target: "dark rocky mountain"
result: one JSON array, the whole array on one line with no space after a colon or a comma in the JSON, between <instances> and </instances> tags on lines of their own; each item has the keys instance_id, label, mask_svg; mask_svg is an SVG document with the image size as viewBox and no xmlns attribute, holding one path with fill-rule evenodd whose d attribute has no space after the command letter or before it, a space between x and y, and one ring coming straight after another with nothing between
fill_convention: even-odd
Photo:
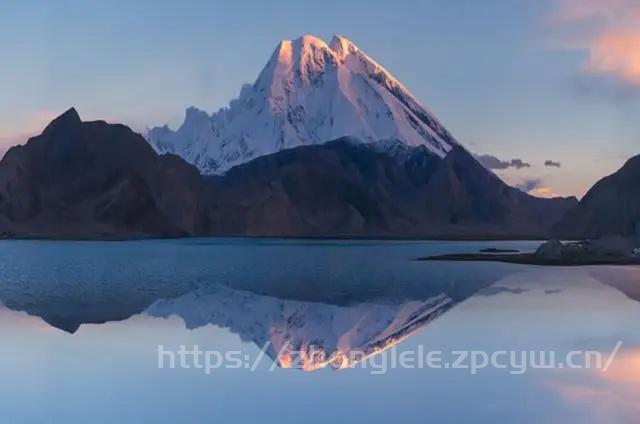
<instances>
[{"instance_id":1,"label":"dark rocky mountain","mask_svg":"<svg viewBox=\"0 0 640 424\"><path fill-rule=\"evenodd\" d=\"M143 138L125 126L108 124L102 121L82 122L76 111L72 108L48 125L41 135L32 138L23 146L12 147L0 163L0 232L21 237L85 238L108 238L163 236L182 236L202 234L208 226L206 215L207 188L197 170L174 155L158 156Z\"/></svg>"},{"instance_id":2,"label":"dark rocky mountain","mask_svg":"<svg viewBox=\"0 0 640 424\"><path fill-rule=\"evenodd\" d=\"M625 165L617 172L604 178L595 184L575 207L571 209L555 229L558 236L566 238L596 238L611 235L631 236L640 235L640 156L636 156L627 161Z\"/></svg>"},{"instance_id":3,"label":"dark rocky mountain","mask_svg":"<svg viewBox=\"0 0 640 424\"><path fill-rule=\"evenodd\" d=\"M542 199L533 197L507 185L477 162L464 148L457 146L443 160L423 148L399 148L389 154L389 149L379 150L344 138L322 145L298 147L262 157L231 169L224 177L212 177L216 194L211 219L219 233L268 236L272 235L450 237L543 237L571 206L577 203L577 199Z\"/></svg>"},{"instance_id":4,"label":"dark rocky mountain","mask_svg":"<svg viewBox=\"0 0 640 424\"><path fill-rule=\"evenodd\" d=\"M75 110L71 109L52 122L42 134L29 140L26 145L12 148L0 163L0 230L5 236L99 239L211 235L290 236L424 237L543 237L577 201L573 199L539 199L510 187L476 161L464 148L457 146L443 159L423 147L410 148L399 143L395 146L365 144L346 138L319 145L302 146L261 157L232 169L226 175L204 178L196 169L177 156L156 154L143 138L125 126L108 124L102 121L82 122Z\"/></svg>"}]
</instances>

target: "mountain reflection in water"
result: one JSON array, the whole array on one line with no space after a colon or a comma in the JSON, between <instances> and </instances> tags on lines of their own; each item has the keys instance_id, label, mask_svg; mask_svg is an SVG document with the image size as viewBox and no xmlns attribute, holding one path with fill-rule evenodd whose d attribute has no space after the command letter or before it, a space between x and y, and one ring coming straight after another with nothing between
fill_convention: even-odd
<instances>
[{"instance_id":1,"label":"mountain reflection in water","mask_svg":"<svg viewBox=\"0 0 640 424\"><path fill-rule=\"evenodd\" d=\"M112 243L0 242L0 362L4 383L0 389L0 422L205 422L325 422L336 417L354 422L424 422L425 416L437 422L468 422L471 410L474 422L555 422L580 423L636 422L638 414L640 335L633 324L640 319L640 269L636 267L601 267L553 268L484 263L426 263L410 260L421 256L478 250L496 243L214 240ZM559 358L574 350L603 352L605 359L619 340L624 344L608 372L595 369L531 369L524 375L512 376L507 369L487 368L472 376L467 370L392 366L392 360L408 352L456 351L555 351ZM171 351L198 346L206 352L238 352L252 360L265 358L256 369L221 366L209 375L194 367L158 368L158 347ZM342 372L299 372L280 368L339 369L358 364ZM536 246L533 242L508 242L500 246L522 250ZM261 350L267 342L272 346L263 358ZM287 414L281 414L283 398L287 404Z\"/></svg>"},{"instance_id":2,"label":"mountain reflection in water","mask_svg":"<svg viewBox=\"0 0 640 424\"><path fill-rule=\"evenodd\" d=\"M139 313L158 318L176 316L182 319L187 329L195 329L211 325L226 329L260 348L267 346L266 352L281 368L296 368L312 371L327 367L338 369L348 368L401 342L457 305L475 295L526 294L530 289L526 287L508 287L495 283L517 273L527 272L531 267L485 263L409 263L421 267L421 279L394 281L360 281L333 279L305 281L289 278L284 274L259 281L240 278L228 279L222 284L205 276L176 275L174 279L133 279L120 277L99 285L86 274L87 282L63 279L47 282L31 281L27 284L0 282L0 303L10 309L38 317L51 326L73 334L84 324L99 324L125 320ZM632 267L591 267L580 271L602 283L614 287L635 301L640 299L638 270ZM552 288L544 291L549 294L561 293L562 289Z\"/></svg>"},{"instance_id":3,"label":"mountain reflection in water","mask_svg":"<svg viewBox=\"0 0 640 424\"><path fill-rule=\"evenodd\" d=\"M175 284L144 280L121 282L99 286L55 281L51 284L31 284L28 290L19 290L9 285L0 285L0 301L9 309L21 311L40 318L51 326L73 334L84 324L99 324L124 320L141 313L156 317L180 316L189 330L210 324L227 329L262 348L269 341L267 354L283 368L295 367L310 371L326 367L344 369L397 344L474 294L515 271L516 267L483 264L454 267L449 264L430 264L424 267L423 281L361 284L335 281L316 290L305 282L283 279L281 283L272 280L263 285L239 280L222 284L204 281L195 283L179 278Z\"/></svg>"},{"instance_id":4,"label":"mountain reflection in water","mask_svg":"<svg viewBox=\"0 0 640 424\"><path fill-rule=\"evenodd\" d=\"M347 368L370 356L383 351L400 342L447 311L458 302L444 292L424 300L411 300L398 303L362 303L346 306L281 299L218 286L190 293L177 299L160 301L147 310L150 315L160 317L178 315L183 319L187 328L194 329L210 324L225 328L239 335L243 341L253 342L259 347L268 346L267 353L283 368L299 368L310 371L329 366L335 369Z\"/></svg>"}]
</instances>

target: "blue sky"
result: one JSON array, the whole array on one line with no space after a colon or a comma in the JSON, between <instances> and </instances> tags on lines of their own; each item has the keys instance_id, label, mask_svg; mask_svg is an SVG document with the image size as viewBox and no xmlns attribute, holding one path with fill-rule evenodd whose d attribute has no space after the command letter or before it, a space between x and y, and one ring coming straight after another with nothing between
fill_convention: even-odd
<instances>
[{"instance_id":1,"label":"blue sky","mask_svg":"<svg viewBox=\"0 0 640 424\"><path fill-rule=\"evenodd\" d=\"M633 28L640 27L640 8L631 0L534 0L332 1L100 1L13 1L0 4L0 147L22 142L57 114L74 105L84 118L123 122L142 132L146 127L164 124L179 125L187 106L194 105L212 112L236 96L242 83L253 82L280 39L290 39L309 32L328 40L335 33L345 35L399 78L470 150L508 161L517 157L532 166L518 169L512 167L495 171L511 184L528 186L540 194L580 195L600 177L617 169L630 156L640 153L640 58L632 52L640 38ZM561 163L561 167L543 166L546 159Z\"/></svg>"}]
</instances>

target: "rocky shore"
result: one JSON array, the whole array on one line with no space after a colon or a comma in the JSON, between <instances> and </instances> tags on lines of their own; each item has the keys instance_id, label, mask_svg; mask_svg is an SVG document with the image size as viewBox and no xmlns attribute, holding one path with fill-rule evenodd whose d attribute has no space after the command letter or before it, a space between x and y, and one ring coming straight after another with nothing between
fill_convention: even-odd
<instances>
[{"instance_id":1,"label":"rocky shore","mask_svg":"<svg viewBox=\"0 0 640 424\"><path fill-rule=\"evenodd\" d=\"M544 243L533 253L470 253L441 255L421 258L418 260L431 261L488 261L519 264L553 266L615 265L640 265L640 237L607 236L600 239L566 243L556 240L551 240Z\"/></svg>"}]
</instances>

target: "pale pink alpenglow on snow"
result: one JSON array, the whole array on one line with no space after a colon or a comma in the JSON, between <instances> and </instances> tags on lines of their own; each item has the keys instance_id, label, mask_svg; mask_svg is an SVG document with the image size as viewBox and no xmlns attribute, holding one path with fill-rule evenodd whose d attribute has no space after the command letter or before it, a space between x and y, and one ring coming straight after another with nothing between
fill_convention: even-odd
<instances>
[{"instance_id":1,"label":"pale pink alpenglow on snow","mask_svg":"<svg viewBox=\"0 0 640 424\"><path fill-rule=\"evenodd\" d=\"M395 141L409 146L423 146L442 158L457 142L432 114L398 80L346 38L335 35L328 45L318 37L307 35L297 39L281 41L267 64L254 84L242 86L239 98L232 100L228 106L210 115L194 107L187 108L185 121L176 132L166 126L153 128L146 137L159 153L174 153L197 166L204 174L220 174L234 166L263 155L298 146L323 143L347 135L366 143Z\"/></svg>"}]
</instances>

